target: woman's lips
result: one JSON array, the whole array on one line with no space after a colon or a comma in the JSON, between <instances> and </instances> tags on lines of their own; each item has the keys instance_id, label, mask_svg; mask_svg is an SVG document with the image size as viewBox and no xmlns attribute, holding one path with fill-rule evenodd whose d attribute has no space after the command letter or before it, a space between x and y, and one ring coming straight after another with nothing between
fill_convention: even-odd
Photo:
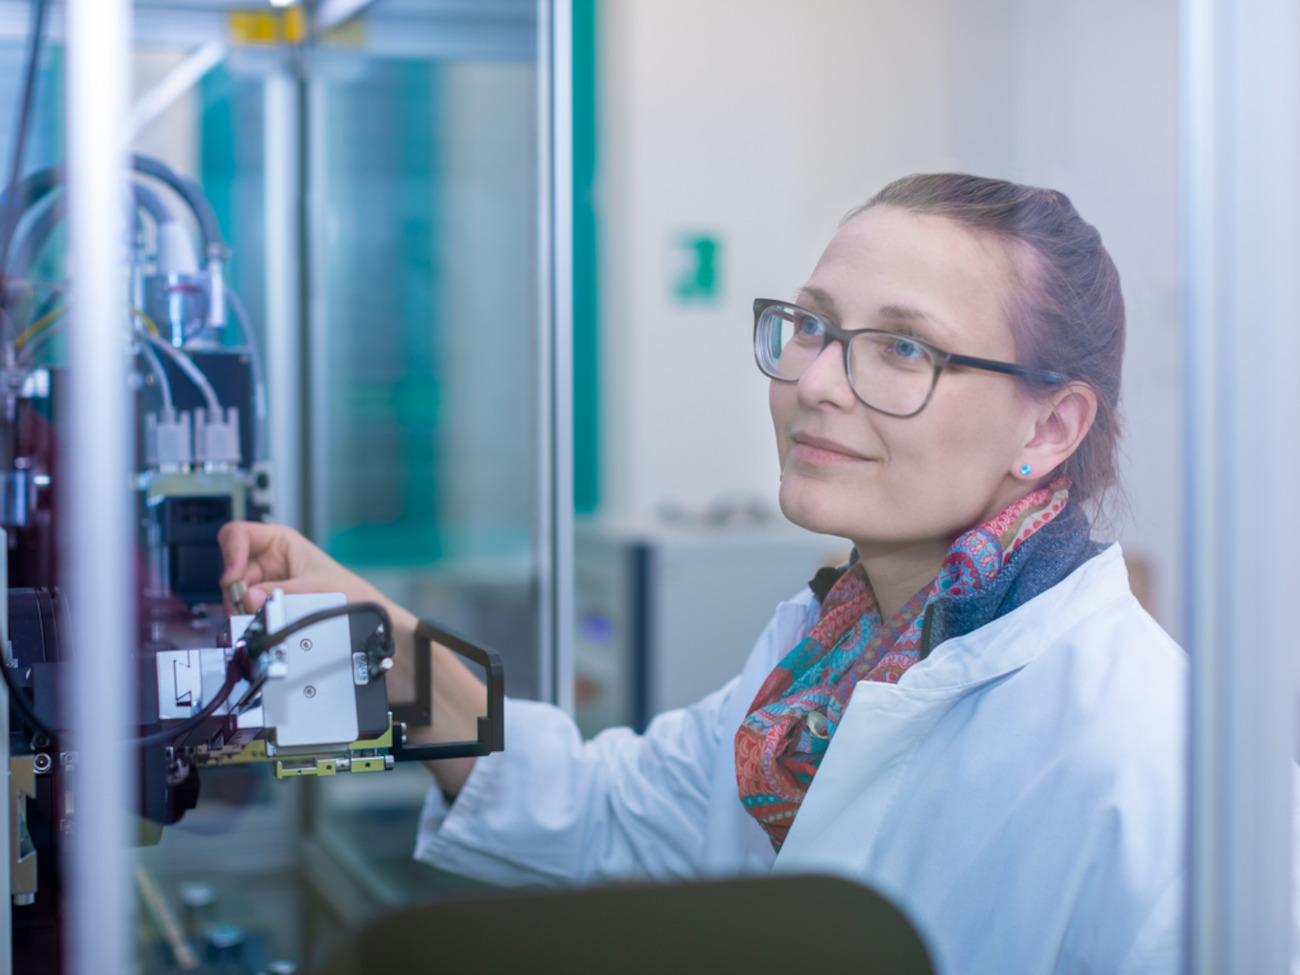
<instances>
[{"instance_id":1,"label":"woman's lips","mask_svg":"<svg viewBox=\"0 0 1300 975\"><path fill-rule=\"evenodd\" d=\"M796 438L791 453L791 458L806 464L817 466L824 466L865 462L870 459L851 451L846 447L835 442L817 438Z\"/></svg>"}]
</instances>

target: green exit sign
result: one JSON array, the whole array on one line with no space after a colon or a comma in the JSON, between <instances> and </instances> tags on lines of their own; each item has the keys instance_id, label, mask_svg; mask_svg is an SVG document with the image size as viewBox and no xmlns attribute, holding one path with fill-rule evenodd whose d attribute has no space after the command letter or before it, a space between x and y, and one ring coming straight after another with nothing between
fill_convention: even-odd
<instances>
[{"instance_id":1,"label":"green exit sign","mask_svg":"<svg viewBox=\"0 0 1300 975\"><path fill-rule=\"evenodd\" d=\"M678 302L685 304L700 303L714 303L720 298L721 292L720 258L722 245L717 235L706 233L685 233L677 238L678 271L673 284L673 293Z\"/></svg>"}]
</instances>

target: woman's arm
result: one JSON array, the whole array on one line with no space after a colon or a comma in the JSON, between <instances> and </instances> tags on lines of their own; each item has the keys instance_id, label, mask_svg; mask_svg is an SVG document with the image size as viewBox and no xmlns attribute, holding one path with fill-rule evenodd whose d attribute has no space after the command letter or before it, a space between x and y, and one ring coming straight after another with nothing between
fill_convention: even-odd
<instances>
[{"instance_id":1,"label":"woman's arm","mask_svg":"<svg viewBox=\"0 0 1300 975\"><path fill-rule=\"evenodd\" d=\"M374 601L386 607L394 626L394 666L387 678L390 699L399 702L414 699L415 615L388 599L374 585L349 571L293 529L284 526L251 522L232 522L222 527L219 537L225 563L221 584L224 593L236 581L246 585L245 608L257 612L275 587L289 593L341 592L349 602ZM475 739L478 717L486 713L486 688L450 649L434 642L431 672L432 725L410 729L408 738L415 745ZM456 796L474 766L474 757L425 762L446 795Z\"/></svg>"}]
</instances>

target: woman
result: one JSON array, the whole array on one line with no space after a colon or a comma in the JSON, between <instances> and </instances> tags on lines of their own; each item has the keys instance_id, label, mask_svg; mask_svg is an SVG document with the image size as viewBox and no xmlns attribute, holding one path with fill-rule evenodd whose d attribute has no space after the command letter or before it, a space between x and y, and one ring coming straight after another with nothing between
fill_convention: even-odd
<instances>
[{"instance_id":1,"label":"woman","mask_svg":"<svg viewBox=\"0 0 1300 975\"><path fill-rule=\"evenodd\" d=\"M1172 971L1178 966L1183 906L1185 657L1131 596L1119 548L1094 544L1082 505L1097 500L1114 481L1124 314L1116 270L1095 232L1061 194L958 174L898 180L846 219L794 302L756 301L755 354L767 376L781 468L781 509L798 526L852 540L855 559L778 608L738 678L695 706L660 715L642 735L613 729L584 744L569 718L546 704L510 701L504 753L440 766L423 815L416 855L449 869L501 883L576 883L633 877L680 878L776 870L844 873L886 893L910 915L929 942L941 972ZM272 582L290 591L341 590L354 599L383 598L292 532L271 526L230 525L221 534L228 565L223 584L243 579L256 605ZM471 736L483 690L447 652L439 654L432 740ZM392 605L396 627L410 638L415 618Z\"/></svg>"}]
</instances>

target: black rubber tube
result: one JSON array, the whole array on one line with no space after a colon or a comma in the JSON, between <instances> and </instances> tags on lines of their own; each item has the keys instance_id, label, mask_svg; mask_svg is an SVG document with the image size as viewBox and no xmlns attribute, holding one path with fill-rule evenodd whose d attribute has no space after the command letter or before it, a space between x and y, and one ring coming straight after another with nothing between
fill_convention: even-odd
<instances>
[{"instance_id":1,"label":"black rubber tube","mask_svg":"<svg viewBox=\"0 0 1300 975\"><path fill-rule=\"evenodd\" d=\"M224 250L225 245L215 213L196 182L179 174L163 162L136 153L131 160L134 172L157 179L170 187L180 196L195 215L204 239L204 256L211 257L214 251ZM0 240L9 238L27 209L65 181L65 168L60 164L30 174L17 182L13 188L12 199L9 190L0 195Z\"/></svg>"},{"instance_id":2,"label":"black rubber tube","mask_svg":"<svg viewBox=\"0 0 1300 975\"><path fill-rule=\"evenodd\" d=\"M204 238L204 253L207 258L213 256L213 250L224 250L224 243L215 212L197 182L177 173L169 166L153 158L135 154L132 158L132 167L137 172L157 179L167 184L183 198L197 219Z\"/></svg>"},{"instance_id":3,"label":"black rubber tube","mask_svg":"<svg viewBox=\"0 0 1300 975\"><path fill-rule=\"evenodd\" d=\"M16 237L9 264L12 276L18 278L26 278L32 266L54 229L66 217L66 198L60 197L54 201L42 215L30 224L25 233ZM172 212L160 196L149 187L137 182L132 182L133 206L135 211L144 210L157 225L175 218Z\"/></svg>"}]
</instances>

